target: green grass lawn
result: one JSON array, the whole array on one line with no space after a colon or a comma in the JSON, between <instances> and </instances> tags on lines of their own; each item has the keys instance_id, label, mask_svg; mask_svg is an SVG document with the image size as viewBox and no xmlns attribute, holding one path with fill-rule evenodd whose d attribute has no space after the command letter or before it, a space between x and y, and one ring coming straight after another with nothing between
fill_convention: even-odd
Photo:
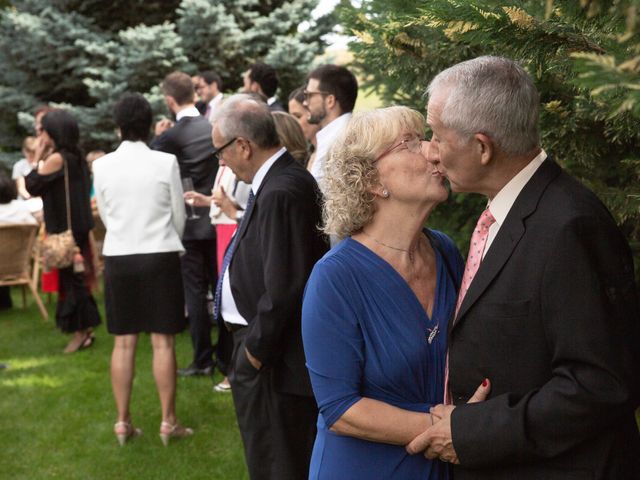
<instances>
[{"instance_id":1,"label":"green grass lawn","mask_svg":"<svg viewBox=\"0 0 640 480\"><path fill-rule=\"evenodd\" d=\"M234 479L248 478L241 443L230 394L213 393L211 378L178 378L177 414L182 424L195 428L194 437L173 442L166 449L159 440L160 408L151 371L151 349L148 336L143 334L138 343L137 370L131 405L132 415L135 425L143 429L144 435L119 448L112 430L116 415L109 377L109 363L113 339L102 324L96 331L97 340L91 348L71 355L61 354L68 339L56 329L54 320L55 298L48 307L51 319L46 322L40 317L34 302L29 297L27 309L22 309L19 288L14 288L14 310L0 312L0 363L9 363L10 369L0 371L0 478L15 479ZM189 335L185 332L177 337L178 366L187 366L192 354Z\"/></svg>"}]
</instances>

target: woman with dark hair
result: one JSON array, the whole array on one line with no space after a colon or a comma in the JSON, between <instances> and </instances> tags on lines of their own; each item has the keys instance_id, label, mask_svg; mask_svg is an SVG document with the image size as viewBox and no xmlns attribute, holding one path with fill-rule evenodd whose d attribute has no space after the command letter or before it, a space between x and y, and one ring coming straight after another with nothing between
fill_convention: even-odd
<instances>
[{"instance_id":1,"label":"woman with dark hair","mask_svg":"<svg viewBox=\"0 0 640 480\"><path fill-rule=\"evenodd\" d=\"M93 276L91 261L92 255L89 242L89 233L93 226L93 220L90 209L89 196L90 185L88 171L78 145L79 139L79 129L75 117L63 110L51 110L42 117L41 131L39 138L42 143L40 151L48 152L45 157L38 160L37 168L30 172L25 178L26 188L32 196L42 196L45 226L48 234L58 234L68 229L64 165L67 164L69 183L69 196L71 219L71 228L76 244L80 249L84 261L80 268L68 267L59 270L58 293L58 302L56 310L56 323L63 333L74 333L63 352L72 353L92 345L94 338L91 329L100 324L100 318L95 301L89 290L89 284Z\"/></svg>"},{"instance_id":2,"label":"woman with dark hair","mask_svg":"<svg viewBox=\"0 0 640 480\"><path fill-rule=\"evenodd\" d=\"M177 423L175 411L176 381L176 363L173 336L186 328L183 287L179 256L184 250L181 240L185 224L185 209L177 159L174 155L152 150L145 143L149 135L152 119L151 106L141 94L123 94L114 108L114 117L122 142L117 150L96 160L93 165L95 195L100 216L106 228L103 250L104 261L105 297L108 331L115 336L111 362L111 379L118 417L113 429L120 445L142 432L132 426L129 407L135 368L135 355L139 332L150 332L153 351L153 370L162 409L160 436L166 446L171 438L190 436L194 431Z\"/></svg>"}]
</instances>

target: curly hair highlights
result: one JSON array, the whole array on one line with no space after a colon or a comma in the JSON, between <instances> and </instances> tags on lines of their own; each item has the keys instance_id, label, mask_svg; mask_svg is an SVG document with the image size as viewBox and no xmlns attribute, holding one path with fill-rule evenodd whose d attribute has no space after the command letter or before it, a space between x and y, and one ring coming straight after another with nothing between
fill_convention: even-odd
<instances>
[{"instance_id":1,"label":"curly hair highlights","mask_svg":"<svg viewBox=\"0 0 640 480\"><path fill-rule=\"evenodd\" d=\"M425 130L425 121L422 114L407 107L395 106L355 114L344 131L338 138L331 150L330 156L325 166L325 176L323 180L324 203L323 208L324 231L342 238L355 234L371 221L375 213L375 196L371 191L378 181L378 173L375 165L377 157L392 145L403 135L410 134L423 135Z\"/></svg>"}]
</instances>

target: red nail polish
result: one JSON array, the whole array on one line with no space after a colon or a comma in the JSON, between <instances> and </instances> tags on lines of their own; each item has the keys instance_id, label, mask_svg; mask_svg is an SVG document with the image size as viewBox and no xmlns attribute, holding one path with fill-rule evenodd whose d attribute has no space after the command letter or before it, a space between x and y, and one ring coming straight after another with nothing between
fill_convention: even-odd
<instances>
[{"instance_id":1,"label":"red nail polish","mask_svg":"<svg viewBox=\"0 0 640 480\"><path fill-rule=\"evenodd\" d=\"M488 379L485 378L482 383L482 386L485 387L488 385Z\"/></svg>"}]
</instances>

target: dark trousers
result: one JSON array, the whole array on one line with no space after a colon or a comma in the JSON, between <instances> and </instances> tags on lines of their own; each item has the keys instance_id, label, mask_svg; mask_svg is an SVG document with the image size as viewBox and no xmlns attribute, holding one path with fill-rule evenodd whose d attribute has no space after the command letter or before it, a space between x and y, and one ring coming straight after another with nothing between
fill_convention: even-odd
<instances>
[{"instance_id":1,"label":"dark trousers","mask_svg":"<svg viewBox=\"0 0 640 480\"><path fill-rule=\"evenodd\" d=\"M205 368L214 365L213 355L214 351L211 339L211 333L212 323L207 310L207 293L211 287L213 292L217 281L216 252L216 242L214 238L205 240L188 240L182 241L186 251L181 258L181 267L183 279L185 300L189 321L189 325L194 353L192 364L199 368Z\"/></svg>"},{"instance_id":2,"label":"dark trousers","mask_svg":"<svg viewBox=\"0 0 640 480\"><path fill-rule=\"evenodd\" d=\"M245 456L251 480L307 480L310 460L316 433L316 425L318 412L314 398L288 394L276 391L273 387L272 371L268 366L258 371L250 364L246 356L244 339L247 329L243 328L234 333L234 348L229 376L236 413L245 451Z\"/></svg>"}]
</instances>

